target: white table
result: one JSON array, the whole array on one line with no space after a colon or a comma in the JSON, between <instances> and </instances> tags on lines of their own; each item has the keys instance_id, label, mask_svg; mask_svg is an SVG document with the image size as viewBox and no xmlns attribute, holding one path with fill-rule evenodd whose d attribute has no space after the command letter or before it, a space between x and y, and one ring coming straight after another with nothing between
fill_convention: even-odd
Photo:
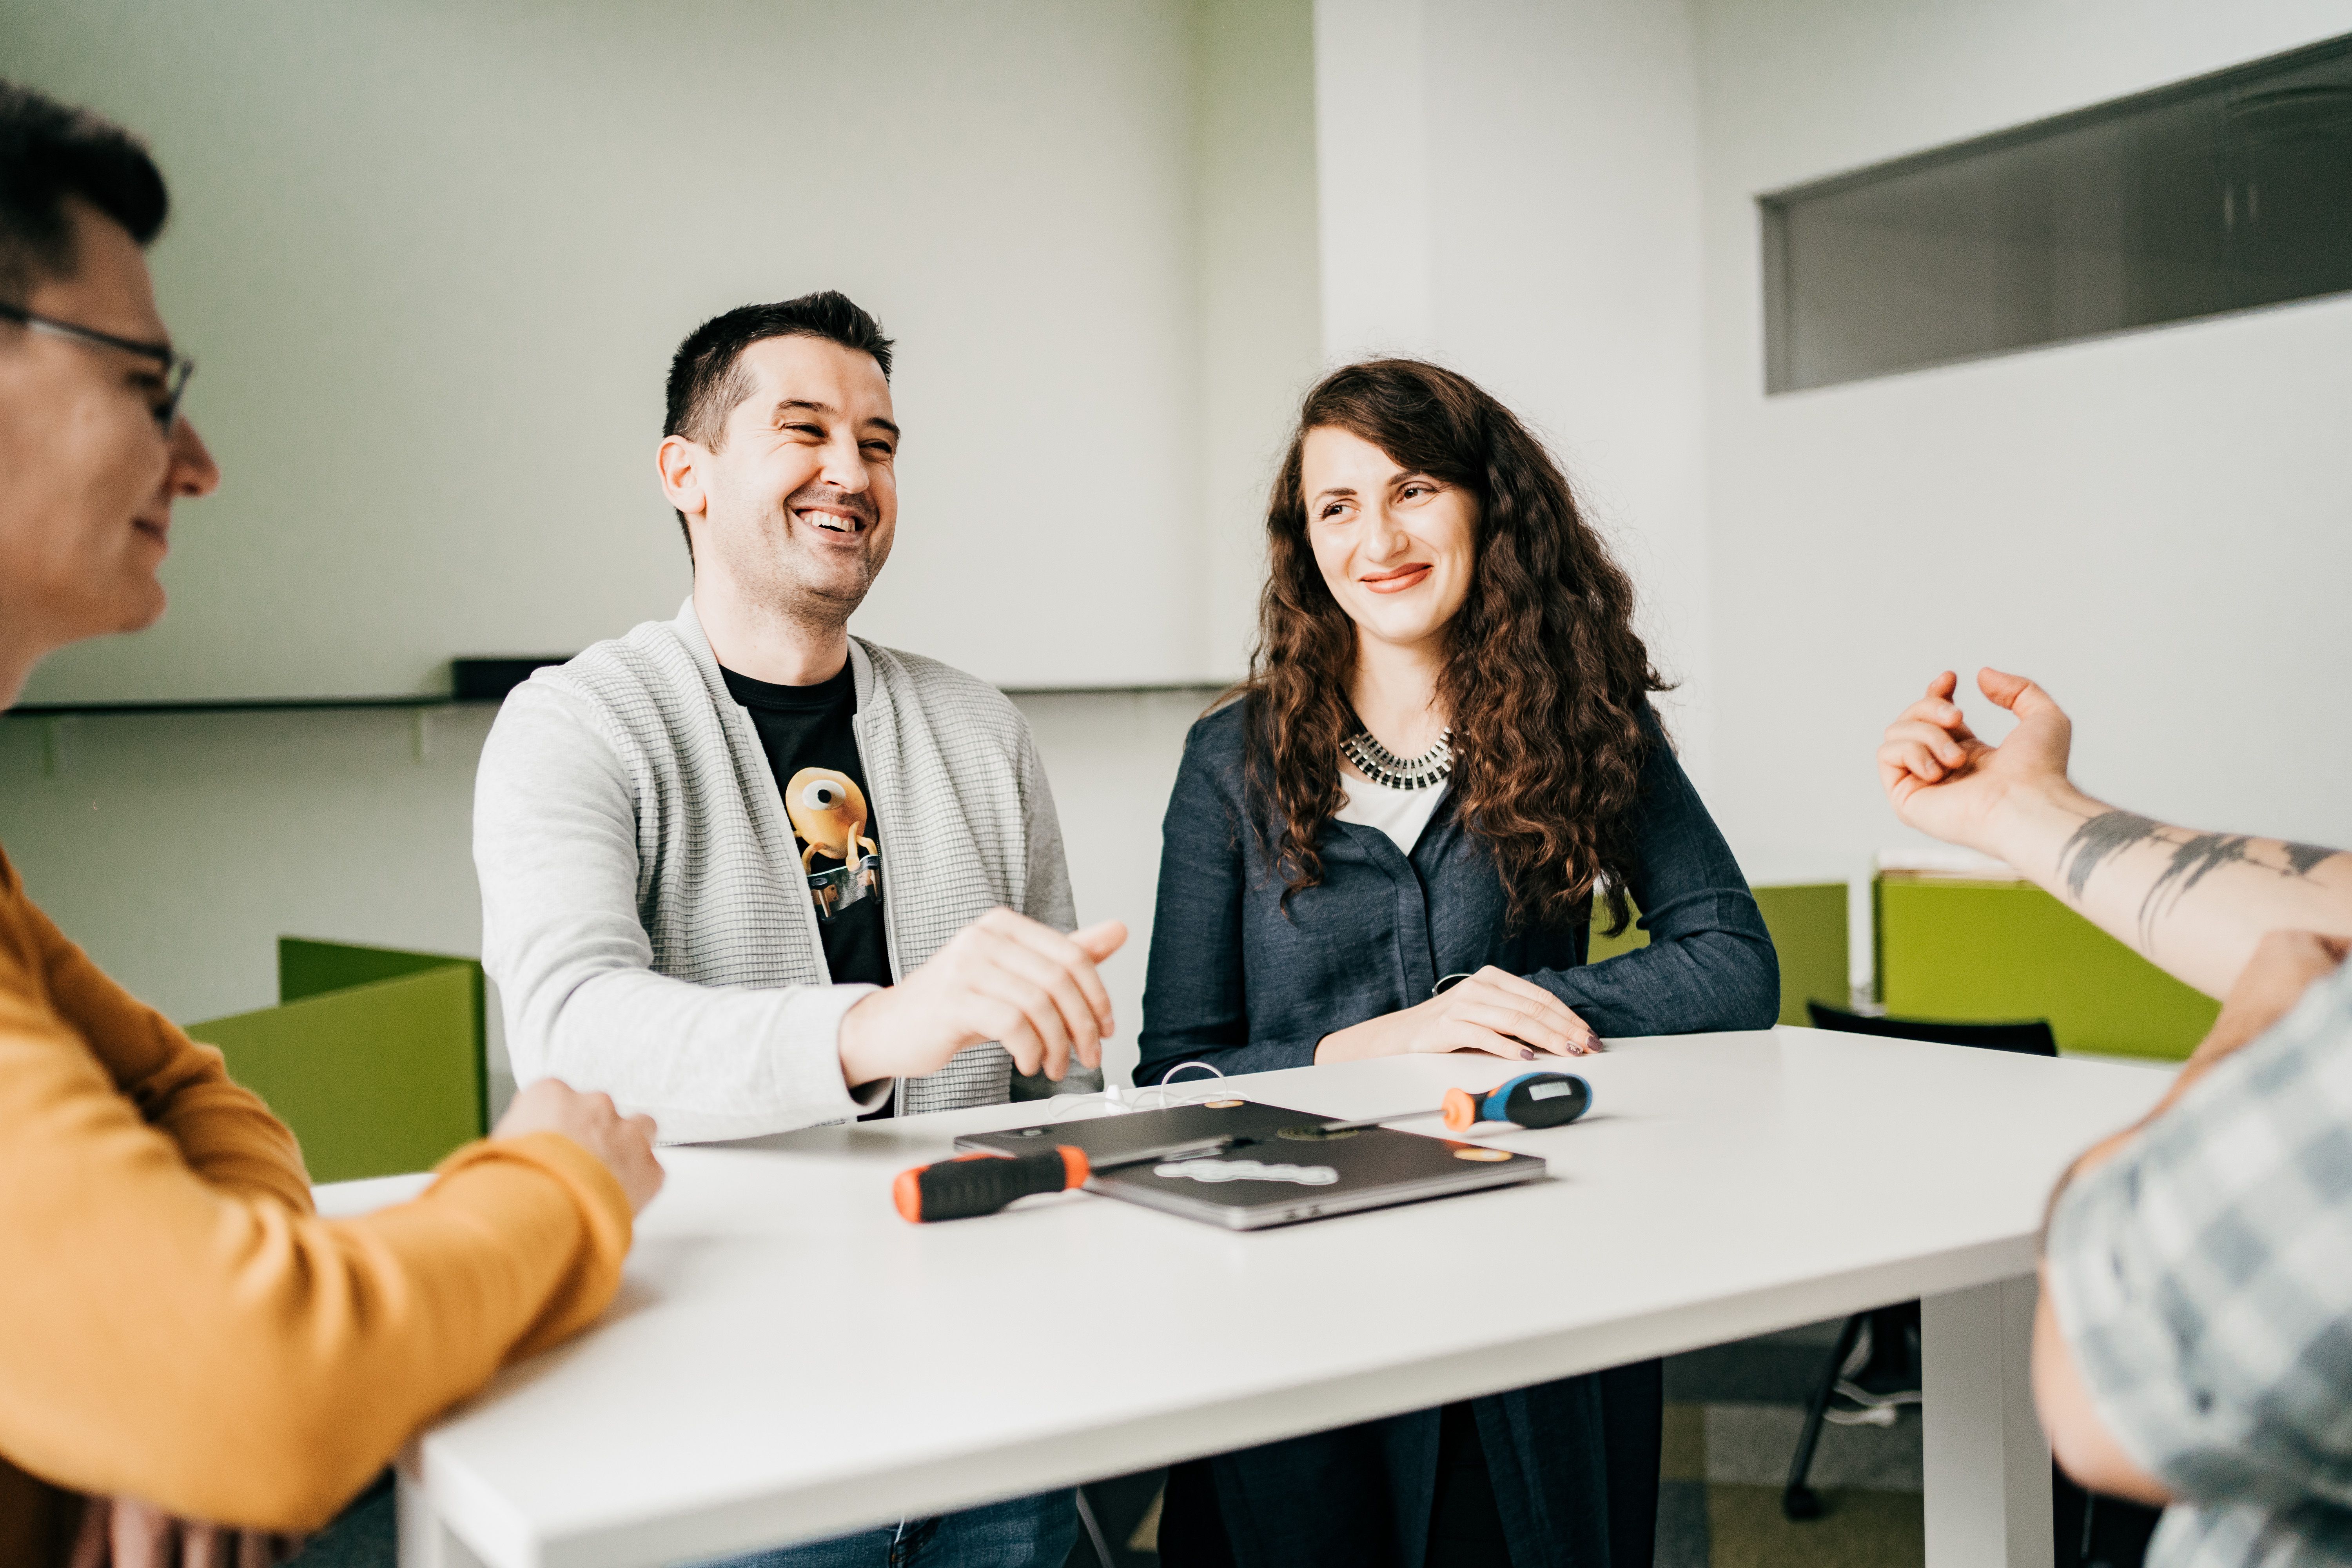
<instances>
[{"instance_id":1,"label":"white table","mask_svg":"<svg viewBox=\"0 0 2352 1568\"><path fill-rule=\"evenodd\" d=\"M1004 1107L667 1152L668 1187L642 1219L625 1284L606 1320L578 1341L515 1368L418 1438L400 1468L404 1568L630 1568L832 1534L1727 1341L1916 1296L1924 1298L1926 1527L1932 1568L2051 1562L2047 1456L2026 1382L2035 1235L2049 1186L2074 1152L2146 1110L2165 1082L2146 1069L1790 1029L1626 1041L1577 1068L1595 1084L1596 1110L1576 1126L1495 1139L1550 1161L1546 1183L1244 1235L1080 1193L1033 1200L989 1218L913 1227L891 1208L890 1176L948 1152L954 1133L1037 1120L1037 1107ZM1488 1086L1504 1064L1456 1055L1303 1069L1237 1080L1249 1097L1339 1117L1433 1106L1447 1085Z\"/></svg>"}]
</instances>

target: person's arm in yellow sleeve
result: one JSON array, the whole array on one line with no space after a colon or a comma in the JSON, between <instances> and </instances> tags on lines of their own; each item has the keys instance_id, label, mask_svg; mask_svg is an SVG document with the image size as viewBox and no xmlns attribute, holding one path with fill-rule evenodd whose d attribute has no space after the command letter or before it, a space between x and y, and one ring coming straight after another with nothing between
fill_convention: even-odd
<instances>
[{"instance_id":1,"label":"person's arm in yellow sleeve","mask_svg":"<svg viewBox=\"0 0 2352 1568\"><path fill-rule=\"evenodd\" d=\"M12 1262L0 1275L0 1456L55 1485L92 1495L137 1497L175 1514L266 1531L305 1531L321 1525L428 1418L475 1390L506 1360L551 1343L593 1319L614 1290L631 1233L632 1195L606 1162L616 1163L641 1201L659 1183L646 1129L618 1121L608 1102L547 1083L526 1092L500 1131L563 1126L473 1144L445 1162L440 1181L418 1200L353 1221L326 1222L266 1191L271 1180L215 1182L199 1173L173 1137L148 1124L74 1031L26 985L0 970L0 1240Z\"/></svg>"},{"instance_id":2,"label":"person's arm in yellow sleeve","mask_svg":"<svg viewBox=\"0 0 2352 1568\"><path fill-rule=\"evenodd\" d=\"M0 860L0 898L14 894L18 930L51 1005L88 1047L145 1120L176 1142L191 1168L217 1185L249 1193L273 1194L303 1214L313 1210L309 1179L293 1133L269 1112L259 1097L230 1080L219 1051L190 1040L178 1027L113 982L35 906L22 898L12 868Z\"/></svg>"}]
</instances>

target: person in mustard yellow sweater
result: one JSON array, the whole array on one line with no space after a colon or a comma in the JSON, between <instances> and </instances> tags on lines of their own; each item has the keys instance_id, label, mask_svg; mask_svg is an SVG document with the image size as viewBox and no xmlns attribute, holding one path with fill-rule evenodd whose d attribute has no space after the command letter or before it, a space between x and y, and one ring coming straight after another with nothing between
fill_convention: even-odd
<instances>
[{"instance_id":1,"label":"person in mustard yellow sweater","mask_svg":"<svg viewBox=\"0 0 2352 1568\"><path fill-rule=\"evenodd\" d=\"M318 1218L295 1138L202 1047L112 983L36 908L0 854L0 1564L268 1564L334 1517L423 1422L479 1387L501 1363L561 1341L595 1319L615 1291L636 1212L660 1186L650 1123L547 1079L521 1093L490 1138L453 1154L418 1200L348 1221ZM165 216L165 187L148 154L121 130L0 80L0 710L13 703L37 660L66 643L154 621L173 501L210 492L218 469L177 405L188 372L157 314L142 252Z\"/></svg>"}]
</instances>

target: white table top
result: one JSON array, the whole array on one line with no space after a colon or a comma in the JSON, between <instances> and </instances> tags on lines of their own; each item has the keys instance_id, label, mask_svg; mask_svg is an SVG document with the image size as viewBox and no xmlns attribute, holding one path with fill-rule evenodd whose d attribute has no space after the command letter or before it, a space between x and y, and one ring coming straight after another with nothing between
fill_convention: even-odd
<instances>
[{"instance_id":1,"label":"white table top","mask_svg":"<svg viewBox=\"0 0 2352 1568\"><path fill-rule=\"evenodd\" d=\"M820 1535L1440 1403L2030 1272L2045 1194L2073 1154L2146 1110L2166 1080L2141 1068L1788 1029L1628 1041L1575 1065L1595 1085L1596 1110L1574 1126L1492 1140L1546 1156L1552 1179L1518 1187L1245 1235L1081 1193L1032 1200L992 1217L915 1227L895 1215L889 1184L899 1168L947 1154L954 1133L1040 1121L1039 1107L1003 1107L665 1152L670 1181L644 1217L622 1295L601 1325L574 1342L514 1369L423 1437L406 1464L444 1521L495 1568L653 1563ZM1455 1056L1360 1062L1235 1079L1248 1097L1337 1118L1434 1106L1447 1086L1488 1087L1508 1069L1489 1058Z\"/></svg>"}]
</instances>

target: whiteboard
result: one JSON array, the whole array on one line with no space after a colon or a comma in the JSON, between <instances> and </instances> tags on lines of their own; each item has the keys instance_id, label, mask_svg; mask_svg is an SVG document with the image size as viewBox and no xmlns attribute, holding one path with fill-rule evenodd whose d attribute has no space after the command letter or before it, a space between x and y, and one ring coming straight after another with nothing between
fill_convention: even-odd
<instances>
[{"instance_id":1,"label":"whiteboard","mask_svg":"<svg viewBox=\"0 0 2352 1568\"><path fill-rule=\"evenodd\" d=\"M404 694L437 690L453 655L567 653L674 610L690 585L684 547L653 475L668 355L698 321L737 304L841 288L896 336L902 508L894 556L852 629L1014 686L1150 685L1208 676L1200 522L1188 5L1176 0L950 5L373 3L0 0L0 56L12 78L112 115L149 138L172 184L176 213L152 258L166 318L200 366L185 406L226 471L217 497L180 506L164 574L172 607L154 629L67 650L34 675L27 702L210 700Z\"/></svg>"}]
</instances>

